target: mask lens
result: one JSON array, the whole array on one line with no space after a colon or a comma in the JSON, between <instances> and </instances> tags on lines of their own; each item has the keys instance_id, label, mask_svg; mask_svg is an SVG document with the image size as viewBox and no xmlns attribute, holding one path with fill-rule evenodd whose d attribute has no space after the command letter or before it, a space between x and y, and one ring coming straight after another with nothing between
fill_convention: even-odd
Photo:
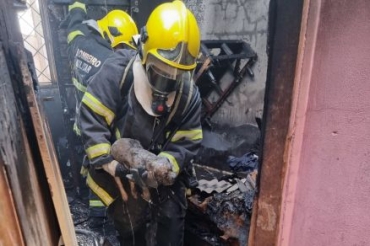
<instances>
[{"instance_id":1,"label":"mask lens","mask_svg":"<svg viewBox=\"0 0 370 246\"><path fill-rule=\"evenodd\" d=\"M171 92L176 91L181 81L181 74L176 75L174 78L170 78L170 76L165 73L154 66L153 65L149 65L147 69L147 74L149 82L151 85L152 89L160 93L167 94Z\"/></svg>"}]
</instances>

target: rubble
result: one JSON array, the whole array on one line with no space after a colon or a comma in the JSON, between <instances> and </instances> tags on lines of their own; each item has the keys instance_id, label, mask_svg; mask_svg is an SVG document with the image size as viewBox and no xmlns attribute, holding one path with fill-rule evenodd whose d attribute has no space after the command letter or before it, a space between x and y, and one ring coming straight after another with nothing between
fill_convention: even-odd
<instances>
[{"instance_id":1,"label":"rubble","mask_svg":"<svg viewBox=\"0 0 370 246\"><path fill-rule=\"evenodd\" d=\"M71 212L72 218L74 223L77 240L79 246L119 246L116 236L116 232L114 228L113 222L107 218L102 218L100 219L89 217L88 201L81 198L70 199L69 205Z\"/></svg>"},{"instance_id":2,"label":"rubble","mask_svg":"<svg viewBox=\"0 0 370 246\"><path fill-rule=\"evenodd\" d=\"M206 192L209 194L215 191L215 192L219 193L224 191L230 187L232 186L232 184L223 180L221 181L216 180L218 179L213 179L209 181L207 180L199 180L199 183L197 188L202 191Z\"/></svg>"},{"instance_id":3,"label":"rubble","mask_svg":"<svg viewBox=\"0 0 370 246\"><path fill-rule=\"evenodd\" d=\"M188 207L186 223L186 233L192 237L191 242L185 242L191 245L213 245L228 246L247 245L248 235L253 204L254 194L255 196L258 158L255 154L248 153L237 159L234 157L228 158L238 162L232 162L237 165L231 165L235 168L233 173L229 173L208 167L203 167L195 164L198 177L203 177L199 181L199 185L188 198L189 207ZM238 165L243 162L245 166ZM208 177L204 174L206 170Z\"/></svg>"}]
</instances>

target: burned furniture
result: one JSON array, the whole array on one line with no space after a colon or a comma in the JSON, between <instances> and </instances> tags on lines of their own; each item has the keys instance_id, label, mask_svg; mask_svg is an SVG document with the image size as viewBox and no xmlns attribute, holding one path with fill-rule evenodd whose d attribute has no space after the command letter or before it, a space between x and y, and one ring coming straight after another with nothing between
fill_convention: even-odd
<instances>
[{"instance_id":1,"label":"burned furniture","mask_svg":"<svg viewBox=\"0 0 370 246\"><path fill-rule=\"evenodd\" d=\"M203 40L201 43L201 51L194 77L194 80L200 91L203 107L201 119L203 124L211 126L210 119L221 106L237 86L242 82L246 74L252 79L254 75L252 68L257 59L257 54L253 51L248 43L240 40ZM231 81L222 81L226 73L233 75ZM209 98L212 92L215 92L219 97L215 100L210 100Z\"/></svg>"}]
</instances>

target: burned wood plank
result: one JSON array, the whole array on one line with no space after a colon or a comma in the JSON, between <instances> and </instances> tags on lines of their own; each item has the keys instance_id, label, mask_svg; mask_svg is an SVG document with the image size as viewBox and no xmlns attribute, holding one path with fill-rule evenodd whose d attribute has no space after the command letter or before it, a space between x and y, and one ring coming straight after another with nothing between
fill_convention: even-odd
<instances>
[{"instance_id":1,"label":"burned wood plank","mask_svg":"<svg viewBox=\"0 0 370 246\"><path fill-rule=\"evenodd\" d=\"M25 245L23 240L22 233L17 215L15 209L15 205L11 193L11 188L6 176L5 175L6 171L5 169L5 165L1 159L0 160L0 208L1 206L0 214L0 218L2 218L2 222L0 224L0 231L2 232L0 235L0 242L4 245L17 245L21 246Z\"/></svg>"},{"instance_id":2,"label":"burned wood plank","mask_svg":"<svg viewBox=\"0 0 370 246\"><path fill-rule=\"evenodd\" d=\"M21 47L19 45L17 51L19 58L19 62L24 88L25 86L26 95L29 108L31 115L32 121L36 135L37 141L48 182L54 206L61 232L65 245L70 246L77 245L77 242L73 224L64 187L59 168L58 162L52 142L49 127L34 92L32 79L31 79L24 54Z\"/></svg>"},{"instance_id":3,"label":"burned wood plank","mask_svg":"<svg viewBox=\"0 0 370 246\"><path fill-rule=\"evenodd\" d=\"M35 168L28 144L28 140L24 132L24 126L22 123L14 92L13 87L3 49L0 49L0 71L2 78L2 82L0 92L0 157L1 161L4 165L2 169L6 171L4 177L8 180L17 213L25 244L28 245L51 245L53 236L50 232L51 225L46 219L48 216L40 192L40 185L35 173ZM5 235L3 231L0 235ZM19 245L17 244L8 244L11 245Z\"/></svg>"}]
</instances>

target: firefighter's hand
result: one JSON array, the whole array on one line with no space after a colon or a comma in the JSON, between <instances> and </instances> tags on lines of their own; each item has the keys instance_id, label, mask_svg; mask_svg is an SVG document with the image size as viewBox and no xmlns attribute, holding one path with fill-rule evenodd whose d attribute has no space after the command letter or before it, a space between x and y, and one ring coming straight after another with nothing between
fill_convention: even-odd
<instances>
[{"instance_id":1,"label":"firefighter's hand","mask_svg":"<svg viewBox=\"0 0 370 246\"><path fill-rule=\"evenodd\" d=\"M131 173L130 172L128 168L127 168L123 165L114 160L107 164L105 164L101 167L112 176L115 177L125 178L127 174Z\"/></svg>"},{"instance_id":2,"label":"firefighter's hand","mask_svg":"<svg viewBox=\"0 0 370 246\"><path fill-rule=\"evenodd\" d=\"M129 179L134 182L141 187L144 188L150 186L148 187L157 188L158 186L158 184L153 175L144 168L138 167L140 168L130 168L130 174L125 177L129 178Z\"/></svg>"}]
</instances>

